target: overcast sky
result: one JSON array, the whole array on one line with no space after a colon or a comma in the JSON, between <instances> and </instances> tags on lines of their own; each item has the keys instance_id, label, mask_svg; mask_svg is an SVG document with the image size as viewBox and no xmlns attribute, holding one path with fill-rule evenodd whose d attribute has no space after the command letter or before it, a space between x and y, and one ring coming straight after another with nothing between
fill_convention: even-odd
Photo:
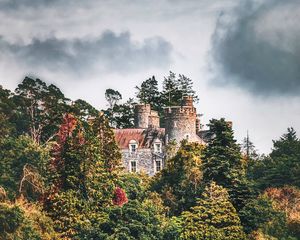
<instances>
[{"instance_id":1,"label":"overcast sky","mask_svg":"<svg viewBox=\"0 0 300 240\"><path fill-rule=\"evenodd\" d=\"M197 107L199 113L203 113L203 123L207 123L212 118L224 117L233 122L236 137L240 142L246 135L248 130L252 140L261 153L268 153L272 146L272 139L278 139L292 125L300 134L300 24L300 0L294 0L171 0L0 0L0 84L13 91L26 75L37 77L49 83L55 83L70 99L82 98L100 109L105 107L104 93L106 88L112 88L121 92L124 99L134 96L135 91L134 87L153 75L160 81L171 71L181 73L193 79L200 101Z\"/></svg>"}]
</instances>

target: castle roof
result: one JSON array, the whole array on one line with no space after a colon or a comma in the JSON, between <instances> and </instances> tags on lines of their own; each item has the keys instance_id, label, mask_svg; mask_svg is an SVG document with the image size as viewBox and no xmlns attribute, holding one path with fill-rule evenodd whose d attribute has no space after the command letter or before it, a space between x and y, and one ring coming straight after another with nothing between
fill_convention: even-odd
<instances>
[{"instance_id":1,"label":"castle roof","mask_svg":"<svg viewBox=\"0 0 300 240\"><path fill-rule=\"evenodd\" d=\"M115 134L115 138L117 143L121 149L126 149L129 147L129 143L132 139L133 140L137 141L139 148L150 148L154 141L158 139L162 141L164 141L165 129L163 128L150 128L146 129L140 128L131 128L129 129L114 129Z\"/></svg>"}]
</instances>

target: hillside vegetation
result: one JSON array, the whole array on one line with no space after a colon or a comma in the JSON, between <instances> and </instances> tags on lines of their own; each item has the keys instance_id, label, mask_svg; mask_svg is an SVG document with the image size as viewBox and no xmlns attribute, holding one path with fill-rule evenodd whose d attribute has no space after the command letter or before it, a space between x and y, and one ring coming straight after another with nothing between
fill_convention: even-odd
<instances>
[{"instance_id":1,"label":"hillside vegetation","mask_svg":"<svg viewBox=\"0 0 300 240\"><path fill-rule=\"evenodd\" d=\"M274 140L272 152L268 156L259 155L248 136L241 145L236 142L232 128L224 119L212 119L208 125L211 135L210 142L205 146L183 141L175 152L170 144L166 167L152 178L142 173L136 174L128 173L122 168L121 155L111 127L132 127L133 105L135 101L151 103L158 112L162 115L162 107L178 103L184 94L195 95L191 80L182 75L177 76L171 72L169 76L164 79L162 91L157 88L157 81L153 77L145 81L137 89L137 100L129 99L121 104L122 96L117 90L108 89L105 94L109 108L99 111L84 100L70 101L55 85L49 85L38 79L25 78L15 91L11 92L0 86L0 240L85 239L117 239L121 240L138 239L186 239L213 240L264 239L293 240L300 239L300 142L293 128L288 128L286 133Z\"/></svg>"}]
</instances>

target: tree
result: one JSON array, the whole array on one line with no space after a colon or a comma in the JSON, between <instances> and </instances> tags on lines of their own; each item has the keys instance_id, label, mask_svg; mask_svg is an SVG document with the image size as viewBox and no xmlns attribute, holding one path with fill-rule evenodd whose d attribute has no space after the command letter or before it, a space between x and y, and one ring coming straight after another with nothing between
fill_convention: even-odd
<instances>
[{"instance_id":1,"label":"tree","mask_svg":"<svg viewBox=\"0 0 300 240\"><path fill-rule=\"evenodd\" d=\"M115 104L113 108L113 109L108 108L108 109L103 111L106 117L109 121L111 127L120 129L123 128L132 128L134 125L134 107L135 101L131 98L129 98L126 103L120 104Z\"/></svg>"},{"instance_id":2,"label":"tree","mask_svg":"<svg viewBox=\"0 0 300 240\"><path fill-rule=\"evenodd\" d=\"M202 161L201 156L203 147L196 143L188 143L187 141L183 141L176 155L172 158L167 160L166 167L157 175L155 180L152 185L152 189L162 194L165 205L170 208L170 215L179 215L183 211L188 209L195 204L196 200L196 196L200 194L201 190L202 176Z\"/></svg>"},{"instance_id":3,"label":"tree","mask_svg":"<svg viewBox=\"0 0 300 240\"><path fill-rule=\"evenodd\" d=\"M165 107L166 106L180 106L182 101L183 96L193 96L194 101L196 102L198 101L198 97L195 92L193 88L193 84L192 80L184 75L180 74L177 78L176 74L170 71L169 76L164 78L163 85L163 90L161 94L162 101Z\"/></svg>"},{"instance_id":4,"label":"tree","mask_svg":"<svg viewBox=\"0 0 300 240\"><path fill-rule=\"evenodd\" d=\"M183 96L193 96L194 103L199 101L198 95L197 97L195 90L193 88L193 81L189 78L182 74L179 74L178 80L179 88L182 93Z\"/></svg>"},{"instance_id":5,"label":"tree","mask_svg":"<svg viewBox=\"0 0 300 240\"><path fill-rule=\"evenodd\" d=\"M17 239L24 240L28 239L32 240L49 239L59 239L59 235L54 231L53 227L53 223L51 219L44 214L41 210L40 206L34 204L30 204L24 201L19 199L16 203L4 202L0 202L0 239L7 240Z\"/></svg>"},{"instance_id":6,"label":"tree","mask_svg":"<svg viewBox=\"0 0 300 240\"><path fill-rule=\"evenodd\" d=\"M109 108L112 109L113 109L116 104L122 99L122 96L120 92L116 90L110 89L111 88L107 89L106 88L105 97L109 105Z\"/></svg>"},{"instance_id":7,"label":"tree","mask_svg":"<svg viewBox=\"0 0 300 240\"><path fill-rule=\"evenodd\" d=\"M176 74L170 71L169 76L165 77L163 81L163 90L161 95L164 106L176 106L181 105L181 102L183 95L179 88L178 79L176 78Z\"/></svg>"},{"instance_id":8,"label":"tree","mask_svg":"<svg viewBox=\"0 0 300 240\"><path fill-rule=\"evenodd\" d=\"M259 188L263 190L268 187L281 187L285 185L292 185L300 187L300 140L297 138L296 133L293 128L288 128L288 130L279 140L273 141L273 149L269 156L264 158L261 162L259 161L254 167L253 171L257 172L256 177L257 184Z\"/></svg>"},{"instance_id":9,"label":"tree","mask_svg":"<svg viewBox=\"0 0 300 240\"><path fill-rule=\"evenodd\" d=\"M99 113L100 112L91 105L85 101L81 99L77 99L71 107L71 111L74 115L82 120L87 120L91 117L96 117Z\"/></svg>"},{"instance_id":10,"label":"tree","mask_svg":"<svg viewBox=\"0 0 300 240\"><path fill-rule=\"evenodd\" d=\"M247 162L252 161L258 160L259 156L256 149L255 150L255 145L253 143L250 139L248 132L247 131L247 135L243 140L243 142L241 146L242 152L245 155Z\"/></svg>"},{"instance_id":11,"label":"tree","mask_svg":"<svg viewBox=\"0 0 300 240\"><path fill-rule=\"evenodd\" d=\"M204 181L214 181L218 184L228 189L232 201L235 207L239 209L242 207L246 200L251 197L251 190L246 179L246 166L242 159L240 148L233 136L233 131L230 125L223 118L219 120L213 119L208 125L210 128L210 141L204 151L203 164L203 173Z\"/></svg>"},{"instance_id":12,"label":"tree","mask_svg":"<svg viewBox=\"0 0 300 240\"><path fill-rule=\"evenodd\" d=\"M242 224L246 233L249 234L259 229L263 228L271 222L273 222L285 216L280 212L275 210L272 205L272 201L264 195L260 195L257 199L252 199L246 203L244 207L242 209L239 214Z\"/></svg>"},{"instance_id":13,"label":"tree","mask_svg":"<svg viewBox=\"0 0 300 240\"><path fill-rule=\"evenodd\" d=\"M210 184L206 186L204 192L197 202L196 206L192 207L190 211L183 212L181 217L182 225L182 231L180 235L182 239L200 239L227 240L246 239L245 235L238 216L235 209L229 200L228 194L226 190L212 181Z\"/></svg>"},{"instance_id":14,"label":"tree","mask_svg":"<svg viewBox=\"0 0 300 240\"><path fill-rule=\"evenodd\" d=\"M162 111L162 106L159 89L158 88L158 83L154 76L152 76L152 77L142 82L141 86L140 87L136 86L136 88L138 91L136 94L136 96L140 103L150 104L152 109L153 109L160 112Z\"/></svg>"},{"instance_id":15,"label":"tree","mask_svg":"<svg viewBox=\"0 0 300 240\"><path fill-rule=\"evenodd\" d=\"M16 116L15 110L16 106L12 99L13 94L8 90L2 88L1 84L0 87L0 141L5 138L5 137L10 135L11 136L15 134L15 130L16 126L13 122L13 120Z\"/></svg>"},{"instance_id":16,"label":"tree","mask_svg":"<svg viewBox=\"0 0 300 240\"><path fill-rule=\"evenodd\" d=\"M48 149L35 143L32 139L27 136L22 136L22 135L16 138L7 138L0 142L0 185L4 186L7 192L10 199L14 198L18 195L18 191L20 186L20 182L23 175L23 169L26 164L33 166L43 177L40 184L46 184L48 180L47 171L48 164L50 160ZM28 196L29 198L34 197L33 193Z\"/></svg>"},{"instance_id":17,"label":"tree","mask_svg":"<svg viewBox=\"0 0 300 240\"><path fill-rule=\"evenodd\" d=\"M82 121L69 114L64 116L64 121L61 126L57 135L57 143L54 147L52 153L53 159L51 163L51 168L53 176L52 186L45 199L45 208L56 223L56 230L66 237L74 239L90 239L91 234L96 234L95 231L101 235L99 225L103 224L108 221L108 217L107 209L115 204L119 207L126 202L126 193L119 185L119 176L121 155L115 140L113 132L103 114L101 114L88 122Z\"/></svg>"},{"instance_id":18,"label":"tree","mask_svg":"<svg viewBox=\"0 0 300 240\"><path fill-rule=\"evenodd\" d=\"M16 105L18 106L17 111L19 115L18 119L16 119L19 133L28 133L36 143L46 142L50 139L52 139L58 128L62 120L63 114L66 112L68 99L66 99L61 91L55 86L51 84L49 86L44 82L39 79L36 80L26 77L21 84L20 83L15 91L16 93L13 98Z\"/></svg>"}]
</instances>

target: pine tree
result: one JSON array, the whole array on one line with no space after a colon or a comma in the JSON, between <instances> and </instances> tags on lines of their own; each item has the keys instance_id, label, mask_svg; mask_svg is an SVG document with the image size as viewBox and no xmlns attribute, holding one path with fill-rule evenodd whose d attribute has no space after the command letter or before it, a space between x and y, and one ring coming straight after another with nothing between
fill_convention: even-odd
<instances>
[{"instance_id":1,"label":"pine tree","mask_svg":"<svg viewBox=\"0 0 300 240\"><path fill-rule=\"evenodd\" d=\"M181 101L183 96L181 90L180 92L178 80L176 77L176 74L170 71L169 76L164 78L163 84L162 99L164 106L176 106L181 105Z\"/></svg>"},{"instance_id":2,"label":"pine tree","mask_svg":"<svg viewBox=\"0 0 300 240\"><path fill-rule=\"evenodd\" d=\"M160 112L162 110L162 106L160 97L160 93L158 87L158 83L154 76L152 76L152 77L142 82L141 86L140 87L136 86L136 88L138 91L136 94L136 96L140 103L145 103L150 104L152 109Z\"/></svg>"},{"instance_id":3,"label":"pine tree","mask_svg":"<svg viewBox=\"0 0 300 240\"><path fill-rule=\"evenodd\" d=\"M242 159L240 148L233 136L233 131L230 125L223 118L219 120L215 119L211 120L209 125L211 138L206 149L204 150L203 165L203 171L204 181L214 181L218 184L228 189L232 201L235 207L239 209L243 206L244 202L250 197L251 192L246 179L246 168L245 163Z\"/></svg>"},{"instance_id":4,"label":"pine tree","mask_svg":"<svg viewBox=\"0 0 300 240\"><path fill-rule=\"evenodd\" d=\"M196 206L192 207L190 211L183 212L181 217L182 223L181 239L205 240L207 239L216 240L237 240L246 239L245 235L238 216L235 209L229 200L229 197L227 191L213 182L211 182L205 189L202 195L197 202Z\"/></svg>"},{"instance_id":5,"label":"pine tree","mask_svg":"<svg viewBox=\"0 0 300 240\"><path fill-rule=\"evenodd\" d=\"M271 187L278 187L286 185L292 185L300 187L300 141L297 137L295 130L292 128L288 128L288 130L279 140L273 141L273 149L269 157L265 158L263 167L262 171L263 173L258 181L261 188Z\"/></svg>"},{"instance_id":6,"label":"pine tree","mask_svg":"<svg viewBox=\"0 0 300 240\"><path fill-rule=\"evenodd\" d=\"M183 96L193 96L194 103L199 101L198 95L197 97L195 90L193 88L193 83L192 79L189 78L182 74L179 74L178 80L179 88L182 93Z\"/></svg>"}]
</instances>

